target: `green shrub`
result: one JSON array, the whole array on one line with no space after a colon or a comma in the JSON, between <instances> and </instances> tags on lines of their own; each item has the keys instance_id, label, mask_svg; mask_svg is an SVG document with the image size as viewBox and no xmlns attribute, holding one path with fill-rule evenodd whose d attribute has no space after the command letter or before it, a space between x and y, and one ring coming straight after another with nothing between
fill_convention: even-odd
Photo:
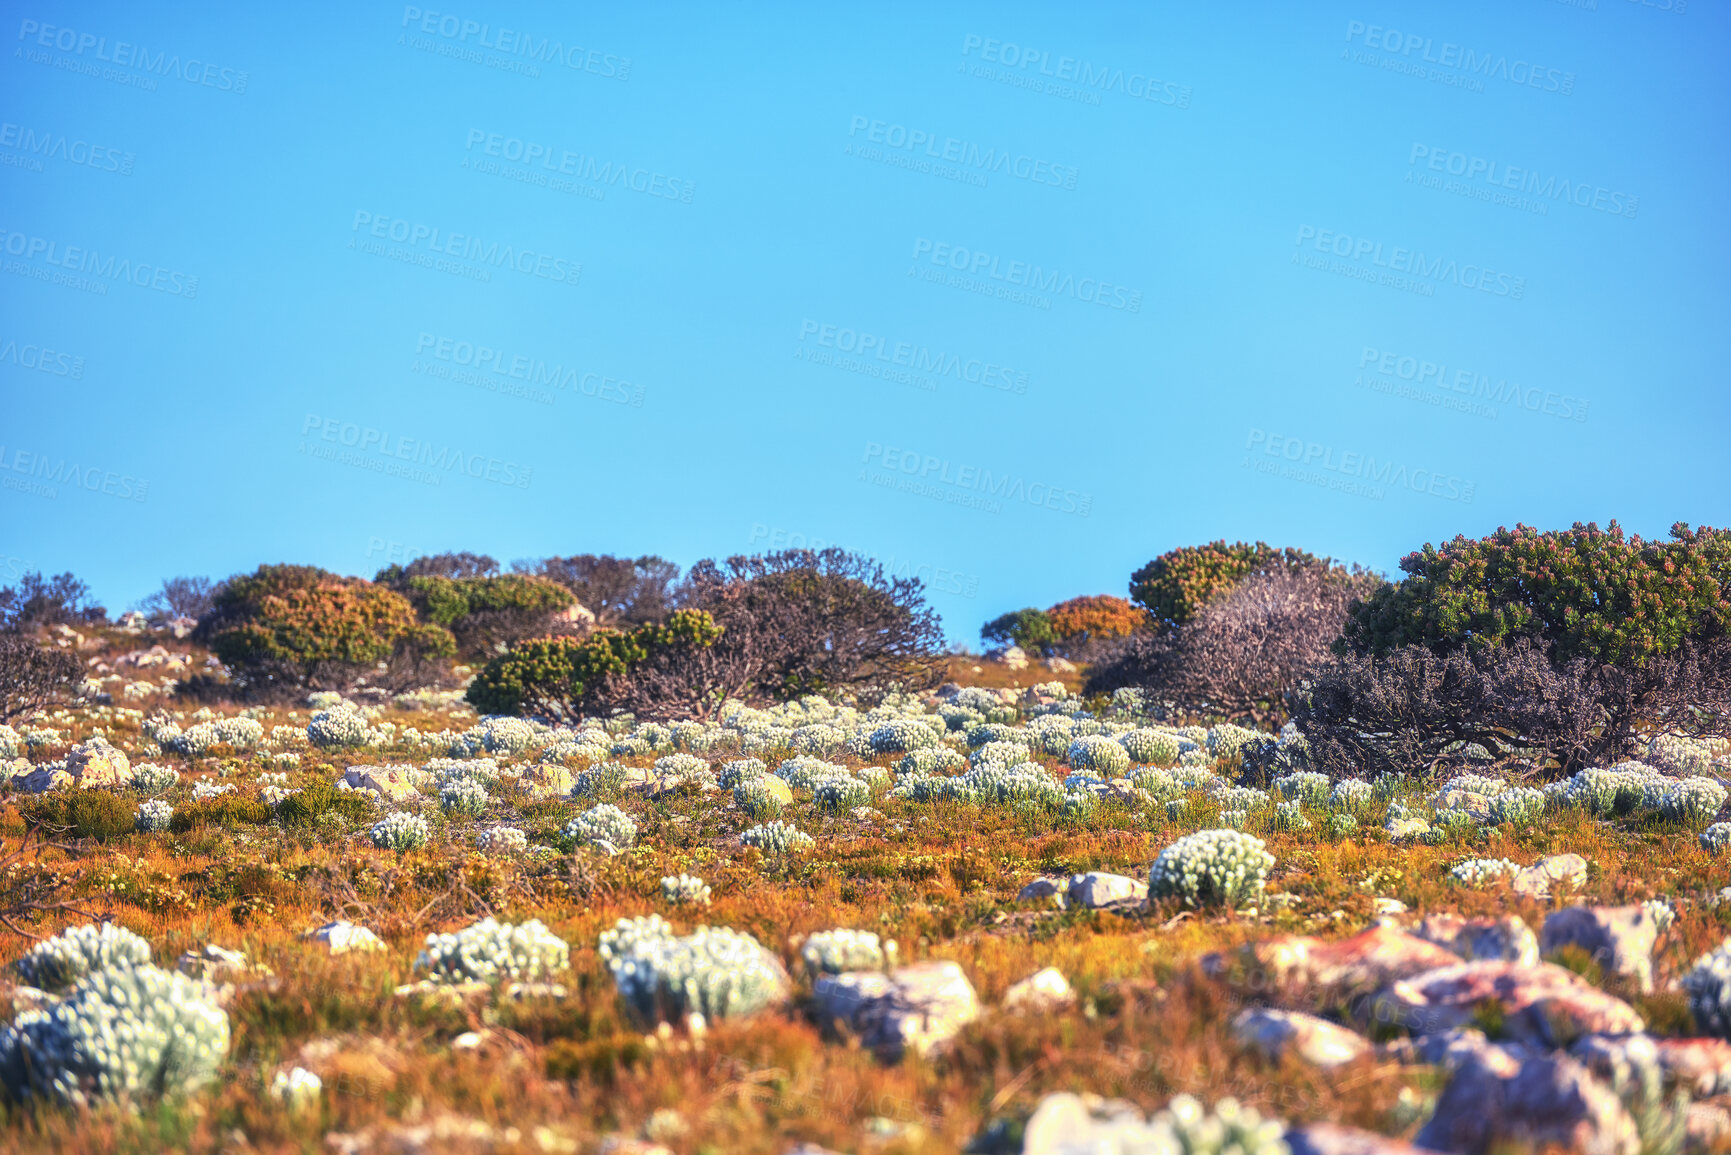
<instances>
[{"instance_id":1,"label":"green shrub","mask_svg":"<svg viewBox=\"0 0 1731 1155\"><path fill-rule=\"evenodd\" d=\"M1164 553L1136 571L1130 579L1131 599L1146 610L1158 625L1181 626L1206 604L1225 594L1252 573L1278 564L1295 569L1327 565L1326 561L1307 552L1292 548L1278 549L1259 541L1253 544L1220 540L1202 546L1182 547Z\"/></svg>"},{"instance_id":2,"label":"green shrub","mask_svg":"<svg viewBox=\"0 0 1731 1155\"><path fill-rule=\"evenodd\" d=\"M1059 640L1050 618L1044 611L1033 608L1023 608L1000 616L985 624L981 630L982 639L989 644L1004 645L1013 644L1025 650L1042 651Z\"/></svg>"},{"instance_id":3,"label":"green shrub","mask_svg":"<svg viewBox=\"0 0 1731 1155\"><path fill-rule=\"evenodd\" d=\"M315 782L288 796L277 807L276 816L285 826L300 827L312 826L325 814L334 812L350 822L357 824L370 820L373 816L373 804L359 791L339 791L330 782Z\"/></svg>"},{"instance_id":4,"label":"green shrub","mask_svg":"<svg viewBox=\"0 0 1731 1155\"><path fill-rule=\"evenodd\" d=\"M491 656L496 647L513 644L549 628L553 616L576 603L574 595L562 585L542 577L517 573L498 575L457 577L441 576L413 576L395 587L409 599L419 616L429 624L449 631L464 654Z\"/></svg>"},{"instance_id":5,"label":"green shrub","mask_svg":"<svg viewBox=\"0 0 1731 1155\"><path fill-rule=\"evenodd\" d=\"M269 823L273 816L271 808L261 800L232 794L224 794L200 801L190 802L176 809L170 824L170 832L180 834L211 826L233 827L243 825L263 825Z\"/></svg>"},{"instance_id":6,"label":"green shrub","mask_svg":"<svg viewBox=\"0 0 1731 1155\"><path fill-rule=\"evenodd\" d=\"M132 802L108 790L73 788L40 797L22 807L26 820L33 825L69 828L78 837L105 841L133 831L135 822L135 807Z\"/></svg>"},{"instance_id":7,"label":"green shrub","mask_svg":"<svg viewBox=\"0 0 1731 1155\"><path fill-rule=\"evenodd\" d=\"M722 631L705 611L682 610L672 613L664 624L639 626L628 633L600 629L581 639L559 636L528 640L517 645L507 654L493 660L476 677L467 692L467 701L486 714L519 714L527 711L580 712L611 679L627 677L634 666L645 661L653 652L666 649L703 649L714 645Z\"/></svg>"}]
</instances>

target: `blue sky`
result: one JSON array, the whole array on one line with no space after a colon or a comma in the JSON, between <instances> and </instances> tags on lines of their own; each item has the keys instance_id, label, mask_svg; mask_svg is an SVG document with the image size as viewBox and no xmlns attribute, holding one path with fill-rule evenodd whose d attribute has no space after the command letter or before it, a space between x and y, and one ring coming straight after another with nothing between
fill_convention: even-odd
<instances>
[{"instance_id":1,"label":"blue sky","mask_svg":"<svg viewBox=\"0 0 1731 1155\"><path fill-rule=\"evenodd\" d=\"M953 640L1003 610L1124 588L1129 571L1169 547L1226 537L1288 543L1392 572L1403 552L1456 534L1614 518L1643 533L1728 518L1727 84L1725 11L1693 1L1164 5L929 5L598 8L462 4L271 7L8 4L0 78L0 582L28 569L78 572L117 610L175 574L223 575L279 560L362 574L422 552L464 548L510 559L581 552L658 553L677 561L809 543L840 544L926 578Z\"/></svg>"}]
</instances>

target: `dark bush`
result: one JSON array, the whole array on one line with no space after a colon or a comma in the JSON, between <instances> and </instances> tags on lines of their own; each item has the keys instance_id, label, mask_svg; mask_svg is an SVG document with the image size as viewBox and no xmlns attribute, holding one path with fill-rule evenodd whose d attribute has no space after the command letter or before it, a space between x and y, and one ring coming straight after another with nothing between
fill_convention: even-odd
<instances>
[{"instance_id":1,"label":"dark bush","mask_svg":"<svg viewBox=\"0 0 1731 1155\"><path fill-rule=\"evenodd\" d=\"M42 645L27 637L14 633L0 633L0 723L26 715L77 693L83 681L83 667L73 654L55 647Z\"/></svg>"},{"instance_id":2,"label":"dark bush","mask_svg":"<svg viewBox=\"0 0 1731 1155\"><path fill-rule=\"evenodd\" d=\"M260 799L243 797L233 794L223 794L199 801L185 803L176 807L170 822L170 832L180 834L210 826L234 827L244 825L263 825L272 821L273 813L270 807Z\"/></svg>"},{"instance_id":3,"label":"dark bush","mask_svg":"<svg viewBox=\"0 0 1731 1155\"><path fill-rule=\"evenodd\" d=\"M1260 726L1277 725L1287 716L1287 694L1330 655L1330 644L1338 637L1351 603L1384 582L1372 573L1341 567L1279 565L1244 578L1234 588L1198 609L1183 625L1148 635L1123 648L1092 675L1088 692L1105 692L1125 684L1143 687L1151 698L1199 715L1227 718Z\"/></svg>"},{"instance_id":4,"label":"dark bush","mask_svg":"<svg viewBox=\"0 0 1731 1155\"><path fill-rule=\"evenodd\" d=\"M187 577L181 576L165 580L161 589L145 598L140 605L141 612L155 622L176 618L199 619L210 611L214 602L215 586L207 577Z\"/></svg>"},{"instance_id":5,"label":"dark bush","mask_svg":"<svg viewBox=\"0 0 1731 1155\"><path fill-rule=\"evenodd\" d=\"M1559 774L1632 756L1647 733L1670 731L1694 736L1731 735L1731 545L1723 531L1675 526L1666 544L1626 537L1614 522L1608 530L1578 524L1568 531L1544 533L1522 526L1476 541L1463 538L1407 556L1401 566L1409 576L1396 586L1382 588L1354 607L1334 661L1321 671L1293 711L1319 763L1337 774L1384 762L1409 770L1437 766L1463 742L1476 742L1494 757L1530 759L1542 774Z\"/></svg>"},{"instance_id":6,"label":"dark bush","mask_svg":"<svg viewBox=\"0 0 1731 1155\"><path fill-rule=\"evenodd\" d=\"M575 555L567 557L551 557L537 562L517 563L514 568L557 582L573 593L580 604L594 614L598 626L640 625L660 621L675 607L675 585L679 578L679 566L654 555L630 559L604 555Z\"/></svg>"},{"instance_id":7,"label":"dark bush","mask_svg":"<svg viewBox=\"0 0 1731 1155\"><path fill-rule=\"evenodd\" d=\"M254 573L229 579L216 594L212 610L200 622L198 633L233 672L237 692L256 691L265 696L284 687L350 690L376 673L379 663L435 663L455 653L455 643L448 631L419 623L409 602L394 591L357 578L345 578L311 566L266 565Z\"/></svg>"},{"instance_id":8,"label":"dark bush","mask_svg":"<svg viewBox=\"0 0 1731 1155\"><path fill-rule=\"evenodd\" d=\"M799 550L730 558L722 565L706 559L693 567L680 591L682 605L707 611L725 632L685 675L702 678L708 691L760 700L786 700L810 693L849 695L866 703L877 700L894 685L916 691L938 685L945 667L944 641L938 617L925 601L923 583L916 578L890 578L877 561L833 547L821 551Z\"/></svg>"},{"instance_id":9,"label":"dark bush","mask_svg":"<svg viewBox=\"0 0 1731 1155\"><path fill-rule=\"evenodd\" d=\"M1004 614L986 623L981 630L981 639L989 645L1000 646L1014 645L1031 652L1042 653L1059 640L1051 620L1045 611L1030 607Z\"/></svg>"},{"instance_id":10,"label":"dark bush","mask_svg":"<svg viewBox=\"0 0 1731 1155\"><path fill-rule=\"evenodd\" d=\"M70 829L75 836L104 842L134 831L135 804L112 791L101 789L83 789L76 787L39 796L22 806L26 824L51 829Z\"/></svg>"},{"instance_id":11,"label":"dark bush","mask_svg":"<svg viewBox=\"0 0 1731 1155\"><path fill-rule=\"evenodd\" d=\"M602 628L583 638L556 636L526 641L488 664L471 683L466 699L483 713L510 714L530 713L566 717L628 709L646 716L663 716L684 707L701 715L717 705L706 700L713 690L709 681L693 675L693 652L711 650L722 633L706 612L682 609L671 614L665 623L638 626L628 634Z\"/></svg>"},{"instance_id":12,"label":"dark bush","mask_svg":"<svg viewBox=\"0 0 1731 1155\"><path fill-rule=\"evenodd\" d=\"M106 620L106 610L91 600L89 586L68 572L46 580L40 572L28 572L23 575L17 587L0 587L0 630L19 631L60 624L99 623Z\"/></svg>"},{"instance_id":13,"label":"dark bush","mask_svg":"<svg viewBox=\"0 0 1731 1155\"><path fill-rule=\"evenodd\" d=\"M1184 624L1207 603L1225 594L1250 574L1273 568L1330 568L1328 560L1294 548L1277 549L1262 542L1248 543L1219 540L1206 545L1174 549L1154 559L1131 575L1130 599L1147 611L1156 630Z\"/></svg>"},{"instance_id":14,"label":"dark bush","mask_svg":"<svg viewBox=\"0 0 1731 1155\"><path fill-rule=\"evenodd\" d=\"M493 576L499 572L499 563L490 556L473 554L466 551L423 556L415 559L405 566L394 564L378 572L374 579L377 583L396 587L418 577L440 577L450 579L460 579Z\"/></svg>"},{"instance_id":15,"label":"dark bush","mask_svg":"<svg viewBox=\"0 0 1731 1155\"><path fill-rule=\"evenodd\" d=\"M448 630L454 638L458 653L465 658L486 660L517 642L551 632L558 615L577 601L569 590L550 580L526 574L501 575L454 578L439 576L410 577L400 591L409 599L420 619L428 625Z\"/></svg>"}]
</instances>

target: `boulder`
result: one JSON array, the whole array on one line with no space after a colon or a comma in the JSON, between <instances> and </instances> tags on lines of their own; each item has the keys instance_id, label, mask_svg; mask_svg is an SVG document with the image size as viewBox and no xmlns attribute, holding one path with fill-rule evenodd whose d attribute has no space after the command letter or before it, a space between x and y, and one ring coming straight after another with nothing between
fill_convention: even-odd
<instances>
[{"instance_id":1,"label":"boulder","mask_svg":"<svg viewBox=\"0 0 1731 1155\"><path fill-rule=\"evenodd\" d=\"M1455 1071L1437 1103L1433 1116L1415 1138L1419 1146L1474 1155L1507 1145L1560 1149L1592 1155L1640 1155L1641 1141L1635 1124L1614 1092L1594 1078L1582 1064L1566 1056L1537 1055L1517 1061L1506 1054L1487 1052L1484 1057L1467 1062Z\"/></svg>"},{"instance_id":2,"label":"boulder","mask_svg":"<svg viewBox=\"0 0 1731 1155\"><path fill-rule=\"evenodd\" d=\"M1446 789L1437 791L1425 800L1436 811L1453 810L1468 814L1476 821L1482 824L1488 822L1491 816L1489 796L1460 789Z\"/></svg>"},{"instance_id":3,"label":"boulder","mask_svg":"<svg viewBox=\"0 0 1731 1155\"><path fill-rule=\"evenodd\" d=\"M326 947L332 955L361 950L381 950L386 946L377 935L366 927L339 920L320 927L302 936Z\"/></svg>"},{"instance_id":4,"label":"boulder","mask_svg":"<svg viewBox=\"0 0 1731 1155\"><path fill-rule=\"evenodd\" d=\"M70 787L76 780L58 763L51 763L20 773L15 773L11 780L11 784L14 790L26 794L39 794Z\"/></svg>"},{"instance_id":5,"label":"boulder","mask_svg":"<svg viewBox=\"0 0 1731 1155\"><path fill-rule=\"evenodd\" d=\"M1571 944L1582 949L1607 972L1634 980L1643 994L1653 992L1652 953L1661 929L1651 910L1641 905L1614 907L1572 906L1551 913L1543 924L1539 948L1547 956Z\"/></svg>"},{"instance_id":6,"label":"boulder","mask_svg":"<svg viewBox=\"0 0 1731 1155\"><path fill-rule=\"evenodd\" d=\"M1270 1008L1249 1008L1234 1019L1233 1032L1239 1042L1277 1061L1289 1054L1295 1055L1305 1063L1327 1069L1347 1064L1361 1057L1371 1049L1371 1044L1360 1035L1321 1018L1307 1014Z\"/></svg>"},{"instance_id":7,"label":"boulder","mask_svg":"<svg viewBox=\"0 0 1731 1155\"><path fill-rule=\"evenodd\" d=\"M383 766L350 766L339 782L353 789L365 789L378 794L386 800L396 803L415 796L418 792L409 775L407 768Z\"/></svg>"},{"instance_id":8,"label":"boulder","mask_svg":"<svg viewBox=\"0 0 1731 1155\"><path fill-rule=\"evenodd\" d=\"M1250 945L1245 948L1253 963L1273 975L1277 982L1356 989L1380 987L1396 979L1428 972L1461 962L1453 952L1387 924L1377 924L1347 939L1328 941L1306 936L1288 936Z\"/></svg>"},{"instance_id":9,"label":"boulder","mask_svg":"<svg viewBox=\"0 0 1731 1155\"><path fill-rule=\"evenodd\" d=\"M1075 994L1062 972L1052 967L1048 967L1013 985L1004 994L1003 1005L1006 1010L1027 1011L1041 1011L1055 1009L1070 1005L1075 1001Z\"/></svg>"},{"instance_id":10,"label":"boulder","mask_svg":"<svg viewBox=\"0 0 1731 1155\"><path fill-rule=\"evenodd\" d=\"M1527 966L1503 961L1483 960L1441 968L1394 982L1379 999L1376 1010L1379 1020L1404 1025L1421 1034L1451 1030L1471 1023L1491 1004L1499 1007L1506 1038L1554 1047L1564 1046L1588 1034L1629 1034L1645 1030L1641 1016L1625 1002L1598 989L1571 971L1546 963Z\"/></svg>"},{"instance_id":11,"label":"boulder","mask_svg":"<svg viewBox=\"0 0 1731 1155\"><path fill-rule=\"evenodd\" d=\"M1092 871L1072 876L1067 883L1066 895L1069 902L1092 910L1125 903L1140 905L1147 901L1148 883L1127 876L1106 872Z\"/></svg>"},{"instance_id":12,"label":"boulder","mask_svg":"<svg viewBox=\"0 0 1731 1155\"><path fill-rule=\"evenodd\" d=\"M1431 828L1427 820L1420 818L1391 818L1384 823L1384 829L1391 839L1397 840L1417 837L1428 833Z\"/></svg>"},{"instance_id":13,"label":"boulder","mask_svg":"<svg viewBox=\"0 0 1731 1155\"><path fill-rule=\"evenodd\" d=\"M122 789L130 782L130 763L126 755L101 738L92 738L70 748L65 761L65 769L76 785L86 788Z\"/></svg>"},{"instance_id":14,"label":"boulder","mask_svg":"<svg viewBox=\"0 0 1731 1155\"><path fill-rule=\"evenodd\" d=\"M951 961L933 961L899 968L891 972L857 971L817 979L814 993L825 1019L839 1020L860 1038L863 1045L893 1060L910 1048L922 1055L943 1044L980 1015L976 993L959 965Z\"/></svg>"},{"instance_id":15,"label":"boulder","mask_svg":"<svg viewBox=\"0 0 1731 1155\"><path fill-rule=\"evenodd\" d=\"M1066 896L1068 887L1067 881L1061 878L1042 877L1032 880L1019 891L1017 898L1018 902L1035 902L1044 905L1052 905L1064 910L1067 904Z\"/></svg>"},{"instance_id":16,"label":"boulder","mask_svg":"<svg viewBox=\"0 0 1731 1155\"><path fill-rule=\"evenodd\" d=\"M1613 1079L1619 1074L1637 1073L1655 1066L1668 1085L1679 1087L1698 1099L1731 1092L1731 1043L1715 1038L1658 1038L1646 1035L1618 1036L1594 1036L1584 1037L1571 1047L1570 1053L1603 1079Z\"/></svg>"},{"instance_id":17,"label":"boulder","mask_svg":"<svg viewBox=\"0 0 1731 1155\"><path fill-rule=\"evenodd\" d=\"M1587 862L1580 855L1569 853L1542 858L1533 866L1525 869L1516 874L1511 884L1515 892L1533 897L1547 897L1555 890L1580 887L1585 884L1587 876Z\"/></svg>"},{"instance_id":18,"label":"boulder","mask_svg":"<svg viewBox=\"0 0 1731 1155\"><path fill-rule=\"evenodd\" d=\"M773 775L766 775L756 780L765 792L777 800L784 806L790 805L794 802L792 790L788 783L781 778Z\"/></svg>"},{"instance_id":19,"label":"boulder","mask_svg":"<svg viewBox=\"0 0 1731 1155\"><path fill-rule=\"evenodd\" d=\"M560 763L538 763L526 769L519 779L520 784L535 798L543 799L567 796L575 784L575 778L570 769Z\"/></svg>"},{"instance_id":20,"label":"boulder","mask_svg":"<svg viewBox=\"0 0 1731 1155\"><path fill-rule=\"evenodd\" d=\"M1443 913L1425 917L1413 931L1416 936L1446 948L1466 960L1500 960L1529 965L1537 963L1540 957L1539 942L1530 927L1518 916L1509 916L1499 919L1466 919L1454 914Z\"/></svg>"}]
</instances>

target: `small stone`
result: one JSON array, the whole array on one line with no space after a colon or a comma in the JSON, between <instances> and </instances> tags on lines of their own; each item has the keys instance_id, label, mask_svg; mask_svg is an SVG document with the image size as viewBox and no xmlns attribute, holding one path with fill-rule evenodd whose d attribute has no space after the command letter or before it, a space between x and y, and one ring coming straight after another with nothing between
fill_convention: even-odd
<instances>
[{"instance_id":1,"label":"small stone","mask_svg":"<svg viewBox=\"0 0 1731 1155\"><path fill-rule=\"evenodd\" d=\"M1373 911L1380 916L1392 916L1407 913L1408 908L1404 902L1391 897L1376 896L1373 901Z\"/></svg>"},{"instance_id":2,"label":"small stone","mask_svg":"<svg viewBox=\"0 0 1731 1155\"><path fill-rule=\"evenodd\" d=\"M1499 919L1465 919L1453 914L1444 913L1428 916L1412 931L1417 936L1449 949L1467 961L1491 959L1531 965L1539 961L1539 943L1531 928L1518 916L1509 916Z\"/></svg>"},{"instance_id":3,"label":"small stone","mask_svg":"<svg viewBox=\"0 0 1731 1155\"><path fill-rule=\"evenodd\" d=\"M943 1044L979 1015L978 996L959 965L950 961L917 963L891 972L857 971L818 978L814 991L825 1019L839 1019L859 1037L864 1046L895 1060L908 1048L924 1054Z\"/></svg>"},{"instance_id":4,"label":"small stone","mask_svg":"<svg viewBox=\"0 0 1731 1155\"><path fill-rule=\"evenodd\" d=\"M353 789L365 789L378 794L388 801L399 802L419 794L406 769L377 766L350 766L340 781Z\"/></svg>"},{"instance_id":5,"label":"small stone","mask_svg":"<svg viewBox=\"0 0 1731 1155\"><path fill-rule=\"evenodd\" d=\"M1030 1012L1055 1009L1070 1005L1075 1001L1075 994L1063 973L1053 967L1048 967L1009 987L1005 994L1003 1003L1004 1009Z\"/></svg>"},{"instance_id":6,"label":"small stone","mask_svg":"<svg viewBox=\"0 0 1731 1155\"><path fill-rule=\"evenodd\" d=\"M535 799L545 799L563 797L569 794L575 783L575 778L570 768L558 763L537 763L526 770L518 781Z\"/></svg>"},{"instance_id":7,"label":"small stone","mask_svg":"<svg viewBox=\"0 0 1731 1155\"><path fill-rule=\"evenodd\" d=\"M1098 909L1123 903L1141 904L1146 902L1148 891L1147 883L1123 875L1105 872L1094 871L1072 876L1068 881L1066 893L1069 902L1091 909Z\"/></svg>"},{"instance_id":8,"label":"small stone","mask_svg":"<svg viewBox=\"0 0 1731 1155\"><path fill-rule=\"evenodd\" d=\"M1407 818L1403 819L1389 818L1383 826L1391 839L1402 839L1419 837L1429 832L1431 828L1429 822L1420 818Z\"/></svg>"},{"instance_id":9,"label":"small stone","mask_svg":"<svg viewBox=\"0 0 1731 1155\"><path fill-rule=\"evenodd\" d=\"M65 770L79 787L118 789L123 788L130 780L130 763L126 755L102 738L94 737L72 747L68 752L65 763Z\"/></svg>"},{"instance_id":10,"label":"small stone","mask_svg":"<svg viewBox=\"0 0 1731 1155\"><path fill-rule=\"evenodd\" d=\"M1421 1034L1455 1029L1472 1022L1484 1005L1499 1005L1505 1037L1557 1048L1588 1034L1629 1034L1645 1030L1641 1016L1630 1005L1596 988L1571 971L1546 963L1529 966L1500 961L1475 961L1446 967L1394 982L1379 1000L1376 1012L1381 1020L1407 1026Z\"/></svg>"},{"instance_id":11,"label":"small stone","mask_svg":"<svg viewBox=\"0 0 1731 1155\"><path fill-rule=\"evenodd\" d=\"M1639 1155L1642 1142L1634 1122L1614 1092L1592 1076L1579 1062L1565 1056L1539 1055L1518 1062L1505 1058L1468 1062L1457 1070L1437 1102L1432 1118L1416 1137L1417 1145L1450 1152L1482 1152L1504 1144L1616 1155Z\"/></svg>"},{"instance_id":12,"label":"small stone","mask_svg":"<svg viewBox=\"0 0 1731 1155\"><path fill-rule=\"evenodd\" d=\"M1577 888L1586 883L1588 864L1580 855L1569 853L1541 858L1535 865L1518 872L1512 881L1514 892L1534 897L1548 897L1554 890L1572 887Z\"/></svg>"},{"instance_id":13,"label":"small stone","mask_svg":"<svg viewBox=\"0 0 1731 1155\"><path fill-rule=\"evenodd\" d=\"M1376 925L1346 939L1328 941L1306 936L1287 936L1247 946L1245 950L1251 961L1263 970L1271 972L1278 983L1358 989L1381 987L1393 980L1419 974L1458 963L1460 958L1446 949L1409 934L1392 925Z\"/></svg>"},{"instance_id":14,"label":"small stone","mask_svg":"<svg viewBox=\"0 0 1731 1155\"><path fill-rule=\"evenodd\" d=\"M1401 1140L1390 1138L1368 1131L1326 1122L1321 1122L1286 1131L1284 1140L1291 1155L1428 1155L1423 1150Z\"/></svg>"},{"instance_id":15,"label":"small stone","mask_svg":"<svg viewBox=\"0 0 1731 1155\"><path fill-rule=\"evenodd\" d=\"M1017 902L1035 902L1064 909L1066 905L1067 879L1042 877L1035 879L1024 886L1018 893Z\"/></svg>"},{"instance_id":16,"label":"small stone","mask_svg":"<svg viewBox=\"0 0 1731 1155\"><path fill-rule=\"evenodd\" d=\"M374 932L363 926L340 920L320 927L304 936L327 947L331 954L339 954L359 950L383 950L385 945Z\"/></svg>"},{"instance_id":17,"label":"small stone","mask_svg":"<svg viewBox=\"0 0 1731 1155\"><path fill-rule=\"evenodd\" d=\"M1277 1061L1290 1053L1309 1064L1326 1070L1357 1060L1371 1049L1371 1044L1360 1035L1318 1017L1302 1013L1268 1008L1252 1008L1239 1013L1233 1024L1234 1035L1240 1043L1257 1050Z\"/></svg>"},{"instance_id":18,"label":"small stone","mask_svg":"<svg viewBox=\"0 0 1731 1155\"><path fill-rule=\"evenodd\" d=\"M1540 943L1542 953L1548 956L1566 946L1575 946L1584 950L1609 973L1633 979L1643 994L1652 993L1652 953L1661 929L1650 909L1641 905L1618 907L1573 906L1552 912L1544 923Z\"/></svg>"}]
</instances>

